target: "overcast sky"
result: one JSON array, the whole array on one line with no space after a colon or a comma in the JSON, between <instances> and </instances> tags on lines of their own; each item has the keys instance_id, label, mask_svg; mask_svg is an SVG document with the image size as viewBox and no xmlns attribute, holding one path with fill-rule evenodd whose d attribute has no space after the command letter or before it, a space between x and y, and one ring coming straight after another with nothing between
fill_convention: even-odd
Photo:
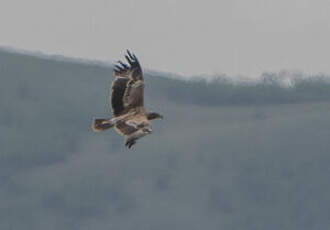
<instances>
[{"instance_id":1,"label":"overcast sky","mask_svg":"<svg viewBox=\"0 0 330 230\"><path fill-rule=\"evenodd\" d=\"M200 1L184 0L122 0L118 1L108 0L32 0L28 1L14 0L1 0L0 15L0 45L54 54L104 60L111 63L122 57L126 48L132 49L137 55L145 68L191 75L225 73L231 75L257 76L264 71L297 70L315 73L323 72L330 73L330 15L330 1L326 0L207 0Z\"/></svg>"}]
</instances>

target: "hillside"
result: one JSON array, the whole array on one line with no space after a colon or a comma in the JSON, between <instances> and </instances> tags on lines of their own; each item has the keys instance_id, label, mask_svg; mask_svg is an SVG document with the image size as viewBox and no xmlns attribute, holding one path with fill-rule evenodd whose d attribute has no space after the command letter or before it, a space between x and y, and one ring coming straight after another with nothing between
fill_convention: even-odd
<instances>
[{"instance_id":1,"label":"hillside","mask_svg":"<svg viewBox=\"0 0 330 230\"><path fill-rule=\"evenodd\" d=\"M177 79L166 73L156 74L145 72L147 109L160 112L166 119L153 122L153 135L143 138L130 151L124 147L122 137L111 130L101 133L93 133L90 128L92 116L104 117L109 115L108 95L109 87L112 80L112 67L106 65L78 61L73 59L49 58L0 50L0 182L0 229L71 229L142 229L275 229L326 229L328 225L330 183L328 179L330 158L329 152L330 146L330 82L326 76L321 75L308 77L297 75L291 76L289 86L283 86L282 79L290 73L265 74L255 83L234 82L225 76L218 76L213 81Z\"/></svg>"}]
</instances>

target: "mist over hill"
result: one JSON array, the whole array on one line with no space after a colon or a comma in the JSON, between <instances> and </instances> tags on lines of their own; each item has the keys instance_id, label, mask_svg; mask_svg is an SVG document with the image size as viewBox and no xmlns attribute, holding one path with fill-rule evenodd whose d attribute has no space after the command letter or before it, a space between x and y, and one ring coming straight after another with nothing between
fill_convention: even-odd
<instances>
[{"instance_id":1,"label":"mist over hill","mask_svg":"<svg viewBox=\"0 0 330 230\"><path fill-rule=\"evenodd\" d=\"M256 81L236 81L227 76L217 76L209 80L201 78L186 80L165 73L145 72L145 102L149 110L160 112L166 119L153 122L153 134L142 139L129 151L123 146L123 138L112 130L94 134L90 128L92 117L109 116L110 110L108 94L112 78L112 66L99 63L90 63L86 61L37 56L12 52L1 49L0 57L0 229L62 230L149 229L266 229L270 230L287 229L325 229L329 226L330 188L329 174L330 124L330 82L328 77L322 74L311 76L291 72L265 73Z\"/></svg>"}]
</instances>

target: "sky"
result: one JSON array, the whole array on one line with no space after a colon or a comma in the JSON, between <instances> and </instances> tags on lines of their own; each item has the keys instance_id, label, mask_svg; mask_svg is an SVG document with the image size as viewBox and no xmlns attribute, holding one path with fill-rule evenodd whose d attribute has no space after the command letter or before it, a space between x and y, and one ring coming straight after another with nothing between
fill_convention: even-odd
<instances>
[{"instance_id":1,"label":"sky","mask_svg":"<svg viewBox=\"0 0 330 230\"><path fill-rule=\"evenodd\" d=\"M1 0L0 17L0 45L45 53L100 60L112 63L121 58L127 48L133 50L140 60L144 68L187 75L218 74L257 76L266 71L275 72L283 70L302 71L306 73L330 73L328 62L330 58L330 15L329 17L330 1L324 0L207 0L200 1L182 0L142 0L138 1L128 0L115 1L111 0L56 0L32 0L28 1L12 0Z\"/></svg>"}]
</instances>

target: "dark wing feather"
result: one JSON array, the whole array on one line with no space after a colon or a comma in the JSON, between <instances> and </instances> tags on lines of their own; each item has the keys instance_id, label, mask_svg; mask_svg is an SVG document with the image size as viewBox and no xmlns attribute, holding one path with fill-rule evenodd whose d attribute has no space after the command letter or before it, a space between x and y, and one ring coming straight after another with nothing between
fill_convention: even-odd
<instances>
[{"instance_id":1,"label":"dark wing feather","mask_svg":"<svg viewBox=\"0 0 330 230\"><path fill-rule=\"evenodd\" d=\"M127 55L125 57L129 65L128 65L120 61L115 65L114 72L115 79L112 85L111 100L112 109L115 116L119 116L126 113L131 109L139 106L143 106L143 98L144 90L143 75L141 67L137 58L134 54L127 50Z\"/></svg>"},{"instance_id":2,"label":"dark wing feather","mask_svg":"<svg viewBox=\"0 0 330 230\"><path fill-rule=\"evenodd\" d=\"M111 102L113 112L114 116L120 116L123 112L125 108L124 107L123 99L129 78L116 78L113 83L112 85Z\"/></svg>"},{"instance_id":3,"label":"dark wing feather","mask_svg":"<svg viewBox=\"0 0 330 230\"><path fill-rule=\"evenodd\" d=\"M125 55L125 57L129 65L126 64L121 61L118 61L118 64L115 65L114 72L114 76L117 77L126 77L131 78L135 80L143 80L143 76L142 69L138 60L137 57L128 50L127 51L127 55Z\"/></svg>"}]
</instances>

